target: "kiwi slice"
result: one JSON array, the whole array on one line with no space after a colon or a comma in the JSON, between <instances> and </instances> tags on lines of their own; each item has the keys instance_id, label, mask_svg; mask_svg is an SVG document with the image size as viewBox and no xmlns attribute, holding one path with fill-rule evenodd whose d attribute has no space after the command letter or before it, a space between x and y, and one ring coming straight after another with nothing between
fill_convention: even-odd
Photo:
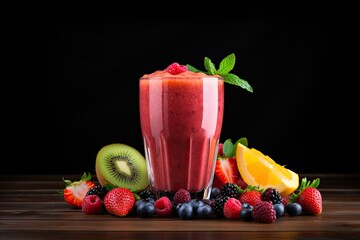
<instances>
[{"instance_id":1,"label":"kiwi slice","mask_svg":"<svg viewBox=\"0 0 360 240\"><path fill-rule=\"evenodd\" d=\"M146 161L143 155L139 151L132 147L128 145L119 143L114 143L105 146L101 148L97 155L96 160L96 175L99 182L103 186L107 183L117 187L123 187L128 189L134 192L138 192L144 189L149 185L148 181L148 177Z\"/></svg>"}]
</instances>

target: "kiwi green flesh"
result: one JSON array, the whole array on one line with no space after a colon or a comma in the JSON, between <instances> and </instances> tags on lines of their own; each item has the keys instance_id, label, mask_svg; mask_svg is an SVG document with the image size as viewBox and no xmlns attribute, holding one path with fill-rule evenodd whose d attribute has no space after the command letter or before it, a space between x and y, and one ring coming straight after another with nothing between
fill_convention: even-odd
<instances>
[{"instance_id":1,"label":"kiwi green flesh","mask_svg":"<svg viewBox=\"0 0 360 240\"><path fill-rule=\"evenodd\" d=\"M107 183L117 187L122 187L127 188L134 192L138 192L144 189L149 185L148 180L148 175L147 170L146 161L144 157L139 151L132 147L125 144L115 143L104 146L98 153L96 159L96 172L97 178L100 184L104 185Z\"/></svg>"}]
</instances>

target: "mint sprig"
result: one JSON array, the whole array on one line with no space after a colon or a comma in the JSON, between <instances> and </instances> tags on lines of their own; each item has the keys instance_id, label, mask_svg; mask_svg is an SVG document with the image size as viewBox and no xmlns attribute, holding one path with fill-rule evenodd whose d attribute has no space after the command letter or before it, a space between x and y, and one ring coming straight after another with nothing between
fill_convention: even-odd
<instances>
[{"instance_id":1,"label":"mint sprig","mask_svg":"<svg viewBox=\"0 0 360 240\"><path fill-rule=\"evenodd\" d=\"M224 142L223 147L223 157L228 158L234 157L235 156L238 143L240 143L245 146L247 147L248 146L248 142L246 137L241 137L243 138L240 138L233 144L231 139L228 139Z\"/></svg>"},{"instance_id":2,"label":"mint sprig","mask_svg":"<svg viewBox=\"0 0 360 240\"><path fill-rule=\"evenodd\" d=\"M203 71L196 68L188 64L186 64L186 68L187 67L189 71L196 72L202 72L209 75L217 75L221 76L224 80L224 82L238 86L250 92L253 92L253 89L249 83L245 80L240 78L236 75L230 72L234 68L236 60L235 54L233 53L224 58L220 63L218 69L216 69L216 65L212 62L210 58L206 57L204 59L204 66L206 70L207 71Z\"/></svg>"}]
</instances>

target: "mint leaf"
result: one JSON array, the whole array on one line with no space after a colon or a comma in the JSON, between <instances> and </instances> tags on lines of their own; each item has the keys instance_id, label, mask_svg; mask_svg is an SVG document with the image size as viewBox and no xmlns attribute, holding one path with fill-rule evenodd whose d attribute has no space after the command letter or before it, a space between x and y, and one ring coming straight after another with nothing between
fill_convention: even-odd
<instances>
[{"instance_id":1,"label":"mint leaf","mask_svg":"<svg viewBox=\"0 0 360 240\"><path fill-rule=\"evenodd\" d=\"M188 64L185 66L187 67L189 71L196 72L204 72L200 70L199 70L192 66Z\"/></svg>"},{"instance_id":2,"label":"mint leaf","mask_svg":"<svg viewBox=\"0 0 360 240\"><path fill-rule=\"evenodd\" d=\"M224 142L223 147L223 154L225 158L232 157L231 154L233 148L233 144L231 140L232 139L228 139Z\"/></svg>"},{"instance_id":3,"label":"mint leaf","mask_svg":"<svg viewBox=\"0 0 360 240\"><path fill-rule=\"evenodd\" d=\"M253 90L249 83L246 80L240 79L237 75L230 73L223 75L224 81L230 84L232 84L240 87L249 91L249 92L253 92Z\"/></svg>"},{"instance_id":4,"label":"mint leaf","mask_svg":"<svg viewBox=\"0 0 360 240\"><path fill-rule=\"evenodd\" d=\"M235 156L236 155L236 151L238 143L240 143L245 146L246 146L247 148L248 144L247 138L243 137L239 139L234 143L234 144L230 154L231 156Z\"/></svg>"},{"instance_id":5,"label":"mint leaf","mask_svg":"<svg viewBox=\"0 0 360 240\"><path fill-rule=\"evenodd\" d=\"M220 63L218 71L217 71L220 76L227 74L234 68L236 59L235 56L236 55L232 53L223 59Z\"/></svg>"},{"instance_id":6,"label":"mint leaf","mask_svg":"<svg viewBox=\"0 0 360 240\"><path fill-rule=\"evenodd\" d=\"M209 73L212 75L215 75L216 74L216 70L215 66L209 58L205 57L204 60L204 64L205 68L208 72Z\"/></svg>"},{"instance_id":7,"label":"mint leaf","mask_svg":"<svg viewBox=\"0 0 360 240\"><path fill-rule=\"evenodd\" d=\"M236 144L233 144L231 139L228 139L224 142L223 147L223 157L228 158L234 157L236 155L236 151L238 143L240 143L247 147L248 145L248 143L247 138L243 137L239 139L234 143Z\"/></svg>"},{"instance_id":8,"label":"mint leaf","mask_svg":"<svg viewBox=\"0 0 360 240\"><path fill-rule=\"evenodd\" d=\"M236 58L234 53L231 54L227 56L220 62L219 69L216 69L216 65L212 62L210 58L206 57L204 59L204 66L206 70L207 71L203 71L196 68L188 64L186 64L186 68L187 67L189 71L196 72L202 72L209 75L217 75L221 76L224 80L224 82L237 86L238 86L252 93L253 89L247 81L238 77L237 75L230 73L230 71L234 68L235 64Z\"/></svg>"}]
</instances>

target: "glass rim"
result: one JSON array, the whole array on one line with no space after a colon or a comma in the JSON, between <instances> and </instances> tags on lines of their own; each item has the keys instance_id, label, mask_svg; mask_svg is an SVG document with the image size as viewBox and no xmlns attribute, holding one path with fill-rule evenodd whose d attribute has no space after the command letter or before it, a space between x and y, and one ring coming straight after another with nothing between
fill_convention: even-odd
<instances>
[{"instance_id":1,"label":"glass rim","mask_svg":"<svg viewBox=\"0 0 360 240\"><path fill-rule=\"evenodd\" d=\"M150 80L148 79L155 80L160 80L164 79L175 80L180 79L178 80L183 80L187 79L192 80L197 80L212 79L224 81L224 78L220 76L210 76L210 74L207 78L207 76L203 77L195 77L177 76L173 76L175 77L169 76L154 76L140 77L139 80Z\"/></svg>"}]
</instances>

